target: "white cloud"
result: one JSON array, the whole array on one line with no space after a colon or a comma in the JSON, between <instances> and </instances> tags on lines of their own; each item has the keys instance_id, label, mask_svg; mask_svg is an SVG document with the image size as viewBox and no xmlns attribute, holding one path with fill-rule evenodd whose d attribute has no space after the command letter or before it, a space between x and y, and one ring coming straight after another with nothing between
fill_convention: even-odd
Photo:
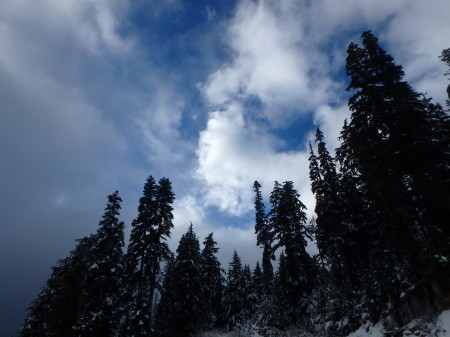
<instances>
[{"instance_id":1,"label":"white cloud","mask_svg":"<svg viewBox=\"0 0 450 337\"><path fill-rule=\"evenodd\" d=\"M444 63L437 60L443 49L450 47L448 36L450 36L450 27L447 14L450 10L450 2L443 0L437 0L430 2L412 2L405 8L403 12L397 14L390 23L383 37L387 40L388 44L397 63L403 65L406 75L406 79L412 84L414 89L420 92L426 93L442 104L445 103L446 96L445 89L447 85L447 79L442 75L446 70Z\"/></svg>"},{"instance_id":2,"label":"white cloud","mask_svg":"<svg viewBox=\"0 0 450 337\"><path fill-rule=\"evenodd\" d=\"M199 166L196 173L201 181L206 184L203 197L205 204L218 206L221 210L236 215L240 215L253 209L253 192L252 187L255 179L264 185L265 192L269 193L275 180L292 180L298 183L297 187L305 194L304 186L308 186L307 154L302 152L277 152L277 140L251 122L244 119L244 113L241 107L234 105L227 110L214 112L208 122L206 130L202 131L199 142L198 154Z\"/></svg>"},{"instance_id":3,"label":"white cloud","mask_svg":"<svg viewBox=\"0 0 450 337\"><path fill-rule=\"evenodd\" d=\"M360 33L364 30L372 30L380 38L380 42L390 54L394 56L397 63L403 65L406 73L406 78L417 91L427 92L437 100L443 103L445 98L445 81L439 74L443 73L445 67L436 60L442 49L448 48L448 37L450 33L450 27L447 23L447 14L450 10L450 3L445 0L436 0L431 2L400 0L396 1L344 0L338 2L331 0L313 2L309 8L303 8L309 13L305 16L310 32L307 37L314 44L328 45L334 48L343 43L345 48L349 41L342 40L342 36L349 36L353 40L358 39Z\"/></svg>"},{"instance_id":4,"label":"white cloud","mask_svg":"<svg viewBox=\"0 0 450 337\"><path fill-rule=\"evenodd\" d=\"M350 117L350 112L347 105L343 105L336 107L331 107L330 105L324 104L317 108L314 114L314 122L321 130L324 134L326 144L327 142L327 148L331 154L340 144L338 138L342 129L343 123L345 119ZM313 136L309 138L314 141L315 137Z\"/></svg>"},{"instance_id":5,"label":"white cloud","mask_svg":"<svg viewBox=\"0 0 450 337\"><path fill-rule=\"evenodd\" d=\"M202 93L215 112L211 114L205 130L201 134L197 151L198 159L197 175L205 185L204 201L232 214L242 214L251 209L252 192L250 187L255 178L269 184L274 180L292 179L313 205L309 192L307 152L297 151L284 152L279 150L278 143L284 141L273 136L270 131L271 126L281 129L300 114L312 114L314 123L324 131L329 150L333 151L339 144L337 139L345 118L351 115L344 101L346 83L337 82L335 77L345 66L345 51L351 39L358 39L362 30L373 28L375 34L379 33L381 44L404 64L418 90L427 92L434 97L444 97L445 79L438 74L444 70L437 60L443 41L450 33L444 17L450 4L442 0L436 1L431 5L427 3L403 1L386 1L382 2L347 0L338 3L330 0L310 3L285 0L275 2L241 0L234 17L230 22L226 37L233 57L210 76L201 87ZM255 113L268 122L268 128L257 129L244 108L246 102L255 97L261 101L261 109ZM342 34L349 40L341 40ZM433 22L434 17L443 18Z\"/></svg>"},{"instance_id":6,"label":"white cloud","mask_svg":"<svg viewBox=\"0 0 450 337\"><path fill-rule=\"evenodd\" d=\"M317 51L309 45L307 40L302 33L301 19L293 20L298 13L285 10L285 2L273 3L262 1L241 1L234 18L231 22L227 34L227 40L234 56L231 62L225 64L208 78L208 80L202 87L204 95L211 105L222 106L237 100L243 100L254 96L260 99L264 105L263 113L269 118L272 124L284 124L292 118L289 112L293 109L298 113L307 111L329 97L332 81L325 77L323 69L316 67L318 59L327 62Z\"/></svg>"},{"instance_id":7,"label":"white cloud","mask_svg":"<svg viewBox=\"0 0 450 337\"><path fill-rule=\"evenodd\" d=\"M195 150L193 145L187 141L183 140L180 135L182 112L184 108L184 102L176 93L176 89L172 87L164 85L164 83L160 82L156 91L148 99L147 106L135 120L136 126L140 129L145 147L145 154L155 170L162 172L167 176L173 177L174 175L179 176L181 171L179 169L182 165L186 171L191 168L192 155Z\"/></svg>"}]
</instances>

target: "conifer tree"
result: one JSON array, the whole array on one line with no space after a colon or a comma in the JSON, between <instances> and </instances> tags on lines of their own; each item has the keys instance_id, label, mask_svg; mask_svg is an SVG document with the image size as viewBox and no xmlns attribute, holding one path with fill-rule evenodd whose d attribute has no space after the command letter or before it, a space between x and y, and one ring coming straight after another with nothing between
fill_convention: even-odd
<instances>
[{"instance_id":1,"label":"conifer tree","mask_svg":"<svg viewBox=\"0 0 450 337\"><path fill-rule=\"evenodd\" d=\"M445 74L446 76L450 75L450 48L448 48L443 50L440 57L443 62L446 63L449 69ZM450 109L450 83L447 87L447 95L449 99L447 101L447 105Z\"/></svg>"},{"instance_id":2,"label":"conifer tree","mask_svg":"<svg viewBox=\"0 0 450 337\"><path fill-rule=\"evenodd\" d=\"M116 333L118 318L119 320L117 309L119 302L120 286L119 281L122 276L122 270L124 238L123 231L124 227L124 223L118 220L121 199L117 191L108 196L108 203L105 209L105 212L99 224L99 228L95 237L95 245L91 248L89 266L86 275L86 280L83 291L86 298L78 321L74 328L76 332L76 336L85 337L107 337L112 336Z\"/></svg>"},{"instance_id":3,"label":"conifer tree","mask_svg":"<svg viewBox=\"0 0 450 337\"><path fill-rule=\"evenodd\" d=\"M292 305L288 299L289 286L290 286L288 281L289 277L287 271L286 260L284 252L282 251L279 257L279 261L278 268L275 275L274 284L274 307L272 319L271 324L278 328L285 330L286 329L293 326L295 322L293 320L295 309Z\"/></svg>"},{"instance_id":4,"label":"conifer tree","mask_svg":"<svg viewBox=\"0 0 450 337\"><path fill-rule=\"evenodd\" d=\"M316 204L315 211L317 215L316 224L316 238L318 247L322 258L328 262L335 276L334 279L339 281L343 280L347 282L347 287L352 288L353 284L353 272L350 261L350 238L351 234L356 228L349 223L343 216L344 201L342 199L340 183L335 164L334 159L329 153L326 147L323 134L318 128L316 131L316 140L318 152L317 158L310 143L310 176L312 183L312 190L316 197Z\"/></svg>"},{"instance_id":5,"label":"conifer tree","mask_svg":"<svg viewBox=\"0 0 450 337\"><path fill-rule=\"evenodd\" d=\"M62 336L66 336L70 337L75 336L73 327L79 321L87 300L86 291L87 274L91 259L91 253L95 245L96 239L95 235L90 235L79 240L75 248L70 254L70 256L58 262L57 266L52 268L52 273L49 279L38 296L33 302L30 308L24 324L19 333L19 337Z\"/></svg>"},{"instance_id":6,"label":"conifer tree","mask_svg":"<svg viewBox=\"0 0 450 337\"><path fill-rule=\"evenodd\" d=\"M243 271L241 259L235 249L232 260L229 265L227 276L227 280L226 285L224 291L224 297L225 317L228 330L231 330L236 324L240 322L240 316L243 306L244 302L243 289Z\"/></svg>"},{"instance_id":7,"label":"conifer tree","mask_svg":"<svg viewBox=\"0 0 450 337\"><path fill-rule=\"evenodd\" d=\"M118 318L117 313L119 290L119 280L121 276L122 264L123 230L124 224L118 220L121 199L117 191L108 196L108 203L96 234L81 239L68 257L59 261L57 266L52 269L52 274L39 295L33 302L25 323L20 332L20 336L113 336L116 331Z\"/></svg>"},{"instance_id":8,"label":"conifer tree","mask_svg":"<svg viewBox=\"0 0 450 337\"><path fill-rule=\"evenodd\" d=\"M39 294L28 309L29 312L25 319L25 321L18 334L21 337L26 337L49 336L52 328L53 315L54 315L52 304L52 297L53 289L51 289L51 278L56 279L56 273L57 275L56 267L54 267L53 272L49 280L48 280Z\"/></svg>"},{"instance_id":9,"label":"conifer tree","mask_svg":"<svg viewBox=\"0 0 450 337\"><path fill-rule=\"evenodd\" d=\"M334 159L327 150L322 132L317 128L316 135L316 140L318 151L317 157L310 143L310 175L312 190L316 197L316 206L315 210L317 217L314 221L312 230L316 237L321 267L316 263L318 281L312 296L313 305L310 315L316 321L328 322L329 331L338 334L346 334L361 323L354 310L355 303L361 303L360 292L363 286L370 287L371 281L367 279L367 275L374 275L371 271L373 266L368 258L367 251L374 248L375 237L371 231L371 224L377 222L367 216L368 212L361 186L357 185L357 180L353 174L351 169L342 164L338 174Z\"/></svg>"},{"instance_id":10,"label":"conifer tree","mask_svg":"<svg viewBox=\"0 0 450 337\"><path fill-rule=\"evenodd\" d=\"M286 295L289 302L289 308L286 309L291 313L291 322L294 323L305 313L306 298L312 289L313 283L313 267L311 258L306 251L306 237L310 237L306 227L306 217L304 204L300 201L298 192L295 190L291 181L285 181L282 186L276 181L270 197L272 207L269 213L269 220L273 231L274 239L278 241L274 246L275 249L280 247L284 248L286 256L286 270L287 278Z\"/></svg>"},{"instance_id":11,"label":"conifer tree","mask_svg":"<svg viewBox=\"0 0 450 337\"><path fill-rule=\"evenodd\" d=\"M157 285L157 277L160 271L160 263L170 257L171 253L166 241L170 237L171 229L174 227L173 222L173 207L172 205L175 199L172 189L172 184L168 178L161 178L157 187L156 188L155 202L157 207L153 216L154 216L151 239L152 252L150 260L152 267L152 271L150 281L150 298L152 301Z\"/></svg>"},{"instance_id":12,"label":"conifer tree","mask_svg":"<svg viewBox=\"0 0 450 337\"><path fill-rule=\"evenodd\" d=\"M73 336L72 329L72 324L76 323L77 317L78 303L79 293L75 293L72 288L69 289L67 283L67 276L70 272L70 258L58 261L58 265L52 268L52 273L40 293L28 309L29 312L22 327L19 332L19 337L34 337L58 335L66 334L68 336ZM67 314L64 321L62 316Z\"/></svg>"},{"instance_id":13,"label":"conifer tree","mask_svg":"<svg viewBox=\"0 0 450 337\"><path fill-rule=\"evenodd\" d=\"M254 203L256 212L255 215L256 220L255 225L255 234L257 234L257 244L263 248L263 252L262 263L263 271L266 282L266 290L269 291L271 283L273 279L273 267L271 261L274 257L271 245L273 241L273 236L270 229L265 212L265 208L260 190L261 186L256 180L253 187L255 194L255 199Z\"/></svg>"},{"instance_id":14,"label":"conifer tree","mask_svg":"<svg viewBox=\"0 0 450 337\"><path fill-rule=\"evenodd\" d=\"M165 240L170 237L170 231L173 226L172 204L174 200L174 196L169 179L163 177L157 185L154 179L151 175L146 182L138 209L138 216L132 223L132 230L126 258L126 272L129 278L125 285L123 294L124 314L122 333L130 337L137 336L147 336L151 334L152 324L154 294L157 286L157 281L160 270L160 263L170 257L170 251Z\"/></svg>"},{"instance_id":15,"label":"conifer tree","mask_svg":"<svg viewBox=\"0 0 450 337\"><path fill-rule=\"evenodd\" d=\"M266 335L274 324L274 315L276 315L276 310L274 309L275 303L274 298L276 295L273 290L276 285L276 278L272 279L270 293L267 289L267 283L260 265L259 262L257 262L252 275L250 296L252 308L251 309L252 316L249 322L252 326L258 327L258 333L262 335Z\"/></svg>"},{"instance_id":16,"label":"conifer tree","mask_svg":"<svg viewBox=\"0 0 450 337\"><path fill-rule=\"evenodd\" d=\"M160 290L161 296L160 301L158 302L156 315L155 320L155 328L156 336L162 337L166 336L170 336L172 330L171 323L172 311L174 307L174 298L173 296L178 275L175 274L175 257L171 254L164 269L164 278L162 286Z\"/></svg>"},{"instance_id":17,"label":"conifer tree","mask_svg":"<svg viewBox=\"0 0 450 337\"><path fill-rule=\"evenodd\" d=\"M259 263L259 261L258 261L253 271L253 277L252 275L253 280L253 284L255 293L258 299L261 300L263 297L265 293L265 278Z\"/></svg>"},{"instance_id":18,"label":"conifer tree","mask_svg":"<svg viewBox=\"0 0 450 337\"><path fill-rule=\"evenodd\" d=\"M223 270L216 256L219 249L215 246L218 244L214 241L213 233L210 233L205 239L203 243L204 247L201 253L202 259L202 275L204 279L204 291L206 303L206 310L208 317L208 323L209 327L220 325L223 314L222 300L223 294L223 282L224 284Z\"/></svg>"},{"instance_id":19,"label":"conifer tree","mask_svg":"<svg viewBox=\"0 0 450 337\"><path fill-rule=\"evenodd\" d=\"M403 79L404 74L401 66L396 65L391 57L378 44L378 39L369 32L364 32L362 36L363 48L352 42L348 48L347 67L347 74L352 78L348 90L356 90L348 102L352 113L351 120L342 136L341 159L359 173L376 208L385 213L384 227L378 230L383 233L392 253L409 261L409 266L416 265L423 268L418 262L419 255L416 246L433 245L436 241L442 243L435 235L432 241L430 237L437 230L444 233L444 242L448 239L450 230L443 219L448 218L448 205L450 201L448 138L442 136L449 130L449 119L438 105L433 105L410 87Z\"/></svg>"},{"instance_id":20,"label":"conifer tree","mask_svg":"<svg viewBox=\"0 0 450 337\"><path fill-rule=\"evenodd\" d=\"M257 299L251 271L249 265L244 265L242 276L242 284L243 306L241 312L242 320L247 321L251 319L256 310L257 303Z\"/></svg>"},{"instance_id":21,"label":"conifer tree","mask_svg":"<svg viewBox=\"0 0 450 337\"><path fill-rule=\"evenodd\" d=\"M171 303L170 314L164 317L158 316L161 319L165 319L166 331L161 336L169 336L190 337L200 330L205 327L206 319L206 303L204 287L204 279L202 275L202 260L199 243L191 224L187 232L181 237L177 251L177 256L172 270L167 276L171 278L165 283L166 287L170 282L171 290L165 289L163 292L162 303Z\"/></svg>"}]
</instances>

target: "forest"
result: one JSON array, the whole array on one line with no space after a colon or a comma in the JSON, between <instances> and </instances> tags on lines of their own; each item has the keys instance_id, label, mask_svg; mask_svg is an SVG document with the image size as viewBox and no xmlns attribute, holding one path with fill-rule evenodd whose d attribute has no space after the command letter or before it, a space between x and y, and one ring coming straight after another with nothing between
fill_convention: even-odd
<instances>
[{"instance_id":1,"label":"forest","mask_svg":"<svg viewBox=\"0 0 450 337\"><path fill-rule=\"evenodd\" d=\"M176 252L170 251L167 241L173 227L173 204L175 197L169 178L154 179L151 175L145 183L136 218L131 223L131 235L125 250L124 223L120 220L121 198L117 191L108 196L106 208L95 233L78 240L70 255L57 263L39 294L31 304L18 336L23 337L63 336L68 337L146 336L171 337L207 336L208 332L228 333L232 336L346 336L367 322L384 322L397 337L402 326L415 318L450 308L450 122L448 110L412 88L404 79L404 71L380 46L376 37L368 30L362 34L362 45L350 43L346 60L351 117L345 121L339 138L340 146L334 151L327 149L322 131L318 129L309 144L309 176L316 201L314 218L307 219L304 205L292 181L275 182L270 196L262 196L260 183L254 182L255 234L262 253L261 259L252 270L235 251L228 266L222 266L217 258L218 247L213 233L200 240L192 223L179 242ZM318 254L311 256L306 251L307 241L316 243ZM442 51L441 60L450 68L450 48ZM450 84L447 104L450 108ZM263 200L270 200L267 209Z\"/></svg>"}]
</instances>

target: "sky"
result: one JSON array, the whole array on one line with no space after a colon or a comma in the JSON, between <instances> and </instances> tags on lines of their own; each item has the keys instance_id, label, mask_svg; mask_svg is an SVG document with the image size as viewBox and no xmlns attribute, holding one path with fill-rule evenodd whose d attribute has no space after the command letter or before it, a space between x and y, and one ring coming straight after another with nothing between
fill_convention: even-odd
<instances>
[{"instance_id":1,"label":"sky","mask_svg":"<svg viewBox=\"0 0 450 337\"><path fill-rule=\"evenodd\" d=\"M245 262L253 266L261 255L254 233L253 182L259 180L266 202L275 181L293 181L306 206L309 218L313 215L314 201L308 178L308 144L316 127L321 127L330 150L337 148L340 129L349 114L347 106L349 80L345 75L346 48L351 41L359 42L362 31L372 30L382 46L405 70L407 80L414 88L444 105L447 85L446 67L439 59L441 50L450 47L449 0L369 0L209 0L182 1L178 0L2 0L0 7L0 336L11 336L19 329L28 307L48 277L52 267L75 247L75 240L96 231L109 194L118 189L123 200L121 219L125 221L127 239L146 178L151 175L157 179L169 177L177 198L174 204L175 227L169 245L175 251L180 237L192 222L200 240L212 231L220 249L219 257L226 269L235 248ZM307 249L313 254L315 248L312 243Z\"/></svg>"}]
</instances>

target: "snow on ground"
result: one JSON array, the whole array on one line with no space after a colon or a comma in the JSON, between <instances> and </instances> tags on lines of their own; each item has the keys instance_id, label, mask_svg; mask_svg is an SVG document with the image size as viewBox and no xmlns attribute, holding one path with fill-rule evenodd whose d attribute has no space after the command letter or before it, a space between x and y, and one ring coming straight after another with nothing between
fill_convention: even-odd
<instances>
[{"instance_id":1,"label":"snow on ground","mask_svg":"<svg viewBox=\"0 0 450 337\"><path fill-rule=\"evenodd\" d=\"M379 323L375 325L369 322L362 326L357 330L349 335L347 336L350 337L369 337L367 336L374 337L383 337L384 335L385 330L383 326Z\"/></svg>"},{"instance_id":2,"label":"snow on ground","mask_svg":"<svg viewBox=\"0 0 450 337\"><path fill-rule=\"evenodd\" d=\"M436 324L439 329L440 327L440 332L439 337L450 337L450 310L446 310L441 313L438 318Z\"/></svg>"},{"instance_id":3,"label":"snow on ground","mask_svg":"<svg viewBox=\"0 0 450 337\"><path fill-rule=\"evenodd\" d=\"M438 317L433 320L416 319L400 329L400 334L397 336L408 337L450 337L450 310L444 310ZM381 322L374 325L372 323L368 322L352 333L347 336L350 337L385 337L386 329ZM242 336L242 334L237 334L211 331L213 332L205 332L197 337L233 337ZM260 335L254 334L245 337L261 337ZM295 334L291 334L288 332L286 336L296 337Z\"/></svg>"},{"instance_id":4,"label":"snow on ground","mask_svg":"<svg viewBox=\"0 0 450 337\"><path fill-rule=\"evenodd\" d=\"M422 319L414 320L401 328L399 336L408 337L406 336L429 337L450 337L450 310L444 310L438 317L431 321ZM385 336L386 329L384 328L383 324L379 323L375 325L368 323L366 325L362 326L356 331L350 334L348 337L381 337Z\"/></svg>"}]
</instances>

